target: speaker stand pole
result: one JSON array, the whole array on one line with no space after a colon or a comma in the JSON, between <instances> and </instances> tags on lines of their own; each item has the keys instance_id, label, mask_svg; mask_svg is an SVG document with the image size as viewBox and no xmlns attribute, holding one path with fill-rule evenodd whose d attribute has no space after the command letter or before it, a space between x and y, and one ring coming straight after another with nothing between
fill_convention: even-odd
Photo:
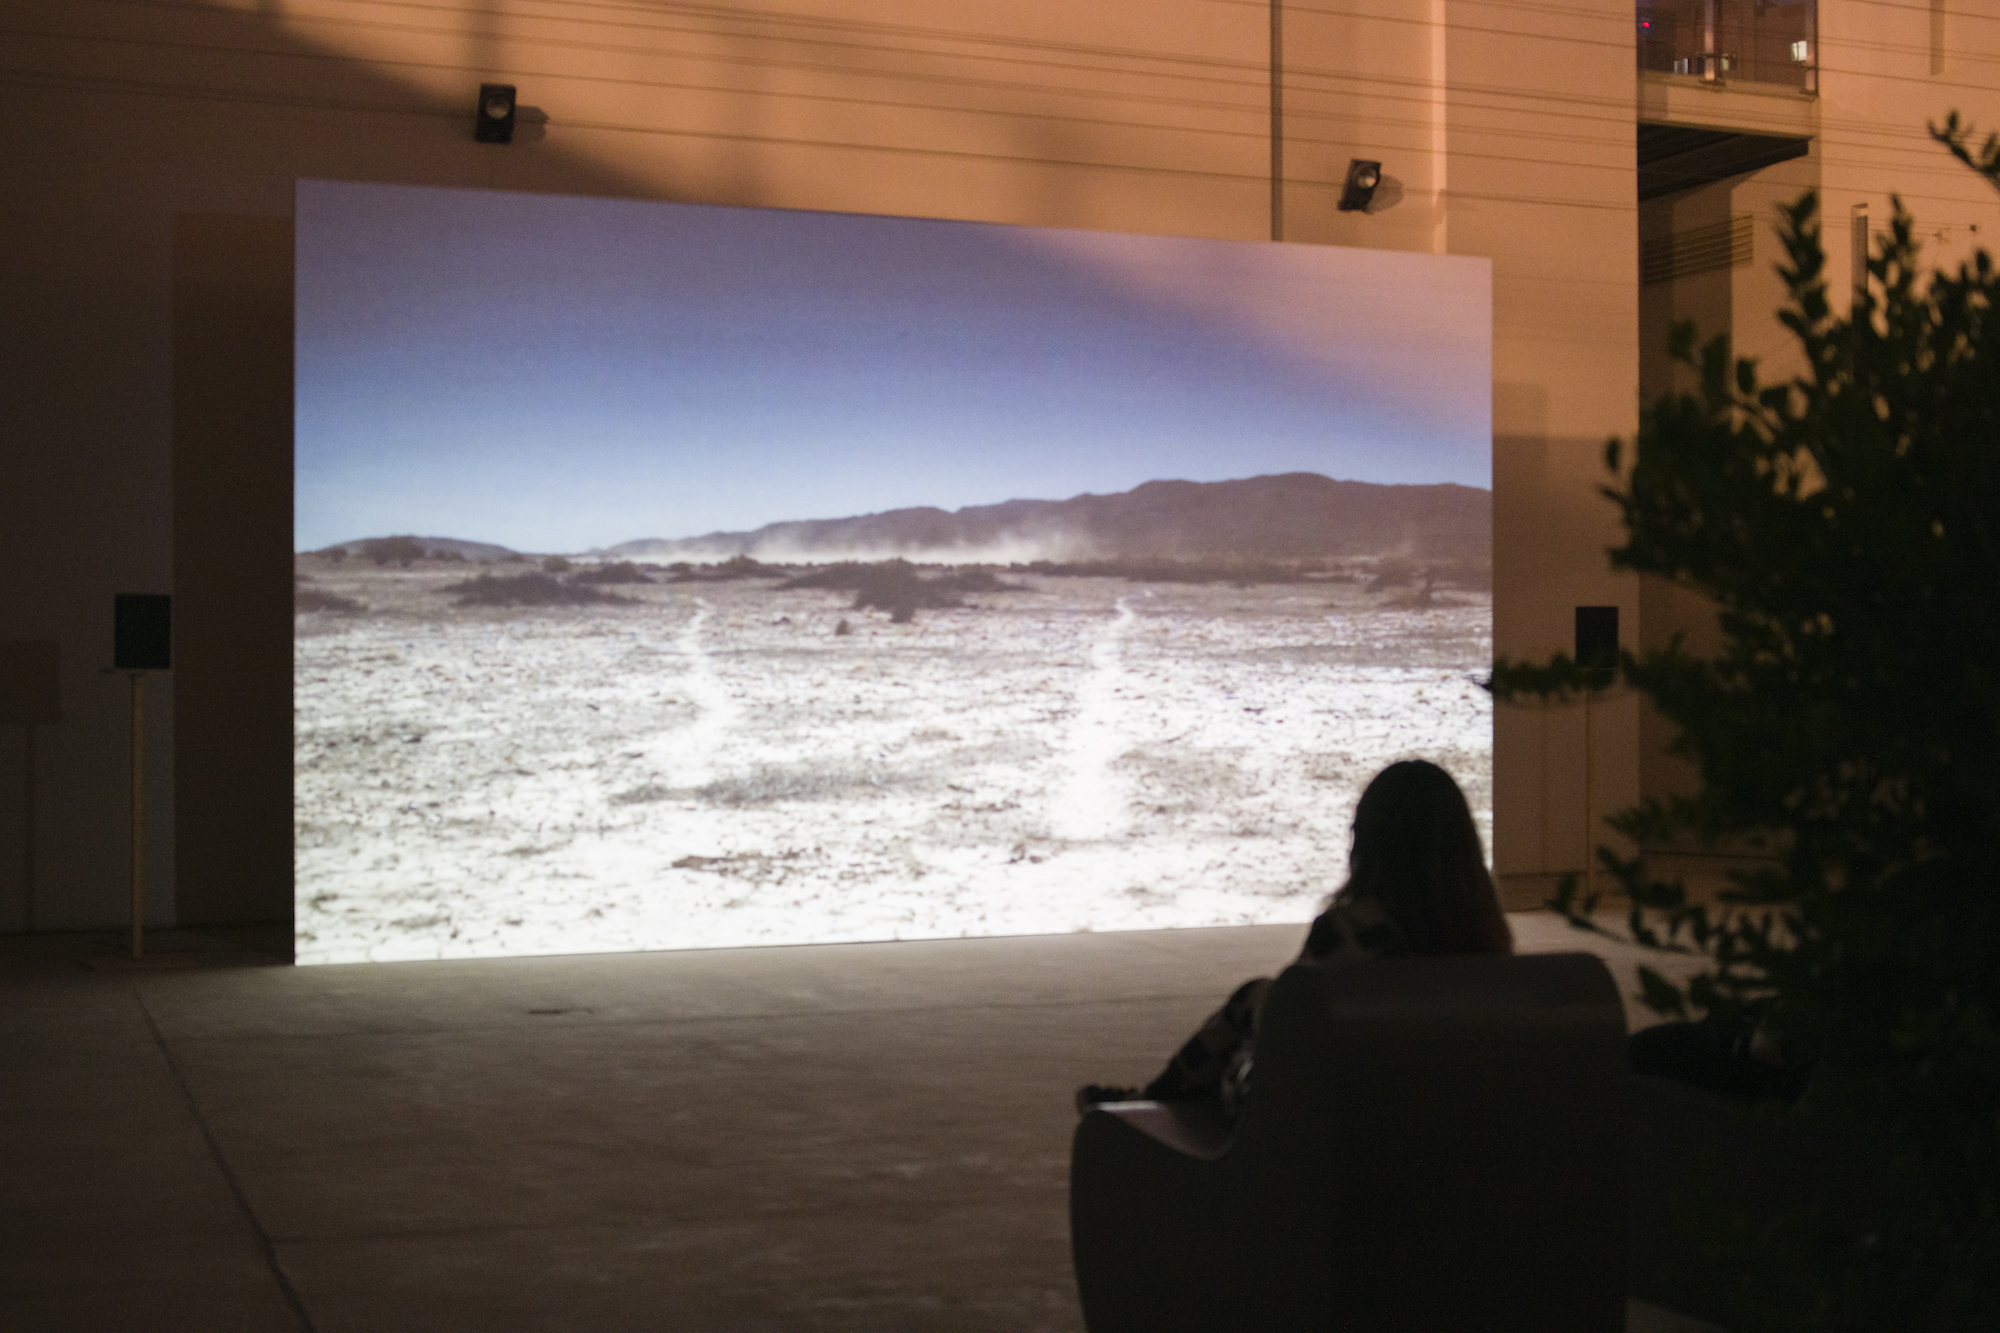
<instances>
[{"instance_id":1,"label":"speaker stand pole","mask_svg":"<svg viewBox=\"0 0 2000 1333\"><path fill-rule=\"evenodd\" d=\"M143 793L144 719L143 671L134 670L129 673L131 688L132 735L131 744L131 916L130 957L136 962L143 957Z\"/></svg>"},{"instance_id":2,"label":"speaker stand pole","mask_svg":"<svg viewBox=\"0 0 2000 1333\"><path fill-rule=\"evenodd\" d=\"M129 946L121 951L97 955L84 961L85 967L102 972L150 971L201 966L201 956L192 952L144 953L144 850L145 676L168 668L146 668L112 667L105 674L127 674L131 689L131 753L130 904L131 918Z\"/></svg>"},{"instance_id":3,"label":"speaker stand pole","mask_svg":"<svg viewBox=\"0 0 2000 1333\"><path fill-rule=\"evenodd\" d=\"M1595 691L1586 689L1584 696L1584 846L1585 902L1595 899L1594 840L1595 811L1594 788L1593 701Z\"/></svg>"},{"instance_id":4,"label":"speaker stand pole","mask_svg":"<svg viewBox=\"0 0 2000 1333\"><path fill-rule=\"evenodd\" d=\"M23 870L23 930L32 934L35 928L35 874L36 866L35 843L36 820L35 815L35 722L24 723Z\"/></svg>"}]
</instances>

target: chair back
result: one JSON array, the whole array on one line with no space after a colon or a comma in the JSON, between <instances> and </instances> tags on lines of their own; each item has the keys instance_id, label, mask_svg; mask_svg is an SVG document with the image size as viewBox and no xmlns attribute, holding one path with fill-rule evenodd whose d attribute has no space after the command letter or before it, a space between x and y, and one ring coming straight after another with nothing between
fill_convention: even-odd
<instances>
[{"instance_id":1,"label":"chair back","mask_svg":"<svg viewBox=\"0 0 2000 1333\"><path fill-rule=\"evenodd\" d=\"M1359 964L1296 964L1279 977L1265 1001L1247 1102L1229 1153L1247 1177L1248 1198L1268 1219L1269 1280L1299 1285L1310 1304L1335 1311L1335 1328L1613 1330L1623 1325L1625 1293L1625 1024L1615 984L1599 958L1576 953L1506 957L1397 958Z\"/></svg>"}]
</instances>

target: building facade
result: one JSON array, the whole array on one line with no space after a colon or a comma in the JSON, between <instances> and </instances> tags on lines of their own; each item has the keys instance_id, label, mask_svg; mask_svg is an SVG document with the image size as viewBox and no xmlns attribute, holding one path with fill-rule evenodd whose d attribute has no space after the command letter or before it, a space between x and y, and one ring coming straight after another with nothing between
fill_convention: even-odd
<instances>
[{"instance_id":1,"label":"building facade","mask_svg":"<svg viewBox=\"0 0 2000 1333\"><path fill-rule=\"evenodd\" d=\"M0 10L0 98L12 130L0 163L0 419L0 639L60 643L63 720L36 733L33 866L24 863L24 729L0 734L0 930L18 928L31 872L41 929L116 924L127 893L128 693L108 668L113 592L175 594L176 670L152 686L146 841L154 920L199 923L282 919L290 910L290 237L292 182L309 177L831 210L1482 256L1494 265L1495 651L1530 658L1568 647L1575 605L1618 605L1627 647L1705 631L1702 607L1607 568L1615 515L1601 497L1604 439L1634 430L1641 397L1673 382L1661 350L1668 323L1690 318L1783 369L1773 207L1809 187L1821 191L1836 288L1851 281L1849 234L1883 226L1900 194L1936 260L1951 263L2000 234L2000 197L1930 142L1925 126L1952 111L2000 130L2000 15L1962 0L1565 0L1161 0L1145 6L833 0L788 5L562 0L9 0ZM1496 719L1494 856L1512 906L1531 906L1584 855L1586 806L1607 811L1688 780L1663 753L1663 729L1627 698L1598 709L1586 803L1583 719L1575 709L1500 708ZM475 143L472 106L482 82L514 84L522 105L511 145ZM1335 209L1348 162L1379 159L1385 179L1369 212Z\"/></svg>"}]
</instances>

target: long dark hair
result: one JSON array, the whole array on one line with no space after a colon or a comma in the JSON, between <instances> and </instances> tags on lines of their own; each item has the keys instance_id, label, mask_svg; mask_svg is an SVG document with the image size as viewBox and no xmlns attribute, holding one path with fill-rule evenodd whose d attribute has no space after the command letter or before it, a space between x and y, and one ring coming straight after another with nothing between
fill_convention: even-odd
<instances>
[{"instance_id":1,"label":"long dark hair","mask_svg":"<svg viewBox=\"0 0 2000 1333\"><path fill-rule=\"evenodd\" d=\"M1512 937L1484 859L1479 837L1464 795L1447 772L1427 761L1409 760L1391 764L1369 783L1355 809L1349 880L1335 898L1366 898L1380 905L1404 931L1415 953L1512 953Z\"/></svg>"}]
</instances>

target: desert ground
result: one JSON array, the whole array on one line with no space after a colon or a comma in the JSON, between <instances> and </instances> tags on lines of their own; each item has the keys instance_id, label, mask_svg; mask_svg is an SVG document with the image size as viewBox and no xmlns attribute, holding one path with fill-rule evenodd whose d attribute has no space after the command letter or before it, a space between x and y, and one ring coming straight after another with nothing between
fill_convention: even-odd
<instances>
[{"instance_id":1,"label":"desert ground","mask_svg":"<svg viewBox=\"0 0 2000 1333\"><path fill-rule=\"evenodd\" d=\"M854 594L753 580L606 586L623 603L567 607L460 607L445 588L479 571L466 562L419 561L407 569L299 556L303 585L358 609L301 611L295 647L295 789L298 961L321 963L1307 921L1343 877L1353 803L1369 776L1396 757L1431 757L1458 776L1490 840L1491 702L1473 679L1491 663L1491 598L1457 590L1422 608L1355 583L1165 584L999 572L1026 590L967 594L965 608L923 610L908 624L853 606Z\"/></svg>"}]
</instances>

